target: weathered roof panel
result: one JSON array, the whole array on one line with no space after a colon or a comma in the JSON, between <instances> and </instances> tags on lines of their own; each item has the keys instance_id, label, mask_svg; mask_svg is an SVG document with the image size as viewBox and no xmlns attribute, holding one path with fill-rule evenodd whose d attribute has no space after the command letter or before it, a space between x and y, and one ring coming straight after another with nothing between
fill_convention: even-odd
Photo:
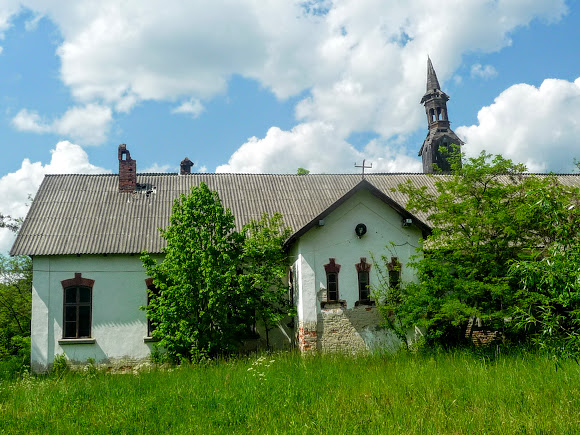
<instances>
[{"instance_id":1,"label":"weathered roof panel","mask_svg":"<svg viewBox=\"0 0 580 435\"><path fill-rule=\"evenodd\" d=\"M211 190L217 190L224 207L232 209L237 230L252 219L259 219L263 212L282 212L285 223L297 233L358 185L361 180L361 174L320 174L298 175L263 174L137 174L137 183L150 186L153 193L141 192L128 193L118 191L118 175L47 175L42 183L11 251L11 255L40 255L138 253L144 250L154 253L160 252L165 243L158 230L168 224L174 200L181 194L187 194L191 188L205 182ZM403 209L406 204L405 195L390 190L408 180L433 190L436 177L419 174L366 174L365 180ZM564 184L580 185L580 176L558 176ZM424 224L427 216L415 215Z\"/></svg>"}]
</instances>

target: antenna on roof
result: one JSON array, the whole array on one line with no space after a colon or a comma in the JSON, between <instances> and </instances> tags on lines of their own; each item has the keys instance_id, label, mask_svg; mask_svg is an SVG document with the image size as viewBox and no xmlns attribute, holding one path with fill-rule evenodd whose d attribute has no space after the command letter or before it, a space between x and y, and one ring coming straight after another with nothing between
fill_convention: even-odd
<instances>
[{"instance_id":1,"label":"antenna on roof","mask_svg":"<svg viewBox=\"0 0 580 435\"><path fill-rule=\"evenodd\" d=\"M365 168L372 168L372 163L370 163L370 166L367 166L365 165L366 159L363 159L363 161L362 165L357 165L355 161L355 168L362 168L362 178L364 178L365 172Z\"/></svg>"}]
</instances>

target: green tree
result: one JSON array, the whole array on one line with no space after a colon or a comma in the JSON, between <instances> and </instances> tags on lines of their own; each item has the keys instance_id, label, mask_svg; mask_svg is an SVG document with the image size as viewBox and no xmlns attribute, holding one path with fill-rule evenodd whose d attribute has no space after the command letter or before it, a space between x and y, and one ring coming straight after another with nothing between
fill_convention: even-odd
<instances>
[{"instance_id":1,"label":"green tree","mask_svg":"<svg viewBox=\"0 0 580 435\"><path fill-rule=\"evenodd\" d=\"M229 209L224 209L217 194L203 183L198 187L194 187L189 195L182 194L174 203L168 228L159 230L167 243L161 263L145 252L141 258L148 274L154 279L154 284L158 289L158 294L152 294L146 314L155 326L154 337L160 338L160 344L173 358L192 360L230 350L234 347L239 311L243 311L246 302L241 301L237 275L240 253L240 235L234 231L234 218Z\"/></svg>"},{"instance_id":2,"label":"green tree","mask_svg":"<svg viewBox=\"0 0 580 435\"><path fill-rule=\"evenodd\" d=\"M8 371L21 370L26 367L30 358L30 332L32 289L32 262L30 258L25 256L8 257L0 253L0 361L9 360L2 369ZM18 232L22 221L9 216L0 214L0 228L6 228L13 232Z\"/></svg>"},{"instance_id":3,"label":"green tree","mask_svg":"<svg viewBox=\"0 0 580 435\"><path fill-rule=\"evenodd\" d=\"M580 358L580 194L578 189L556 184L551 190L539 189L529 192L531 207L537 209L537 215L543 217L546 225L552 234L541 248L534 249L528 259L522 258L511 264L510 273L519 280L519 287L516 294L517 302L514 310L513 321L516 327L523 331L535 344L559 357Z\"/></svg>"},{"instance_id":4,"label":"green tree","mask_svg":"<svg viewBox=\"0 0 580 435\"><path fill-rule=\"evenodd\" d=\"M8 215L4 215L0 213L0 228L6 228L10 230L10 231L17 232L19 229L21 222L19 219L15 219Z\"/></svg>"},{"instance_id":5,"label":"green tree","mask_svg":"<svg viewBox=\"0 0 580 435\"><path fill-rule=\"evenodd\" d=\"M311 172L310 171L304 168L300 167L297 170L297 175L307 175Z\"/></svg>"},{"instance_id":6,"label":"green tree","mask_svg":"<svg viewBox=\"0 0 580 435\"><path fill-rule=\"evenodd\" d=\"M17 354L28 347L28 338L30 334L32 277L32 263L29 257L23 256L9 257L0 254L0 359Z\"/></svg>"},{"instance_id":7,"label":"green tree","mask_svg":"<svg viewBox=\"0 0 580 435\"><path fill-rule=\"evenodd\" d=\"M406 283L396 314L406 326L417 325L425 328L428 342L449 345L469 342L464 335L470 319L479 318L490 330L501 331L504 338L514 332L514 322L505 322L511 317L521 295L517 293L518 279L509 272L511 262L530 258L532 251L539 246L547 246L560 237L552 231L553 224L540 208L532 206L537 199L529 192L545 191L555 195L565 195L558 187L557 179L552 176L541 177L523 174L525 167L498 156L492 156L483 152L477 157L468 159L462 166L458 157L452 157L452 175L433 175L434 192L425 186L417 187L410 181L397 188L409 196L407 207L412 211L427 214L432 225L432 232L423 242L423 253L415 257L413 264L419 279L419 283Z\"/></svg>"},{"instance_id":8,"label":"green tree","mask_svg":"<svg viewBox=\"0 0 580 435\"><path fill-rule=\"evenodd\" d=\"M265 216L258 222L252 222L245 227L243 233L235 232L234 217L229 209L224 209L217 193L202 182L198 187L193 187L189 195L182 194L174 203L168 227L160 231L167 244L161 261L146 252L140 258L158 290L150 295L150 302L147 308L148 317L156 327L152 335L159 339L161 345L174 360L196 360L235 350L241 339L254 321L257 314L269 329L284 305L280 301L281 289L279 280L283 255L281 247L287 232L279 215L269 218Z\"/></svg>"},{"instance_id":9,"label":"green tree","mask_svg":"<svg viewBox=\"0 0 580 435\"><path fill-rule=\"evenodd\" d=\"M288 257L282 245L291 234L291 229L285 226L281 214L277 213L271 216L264 212L260 220L253 220L244 227L242 232L244 236L242 261L243 273L240 277L240 283L249 296L250 308L255 314L257 320L263 324L266 332L266 343L269 348L269 332L286 316L293 314L293 308L288 297L288 285L283 281L287 277Z\"/></svg>"}]
</instances>

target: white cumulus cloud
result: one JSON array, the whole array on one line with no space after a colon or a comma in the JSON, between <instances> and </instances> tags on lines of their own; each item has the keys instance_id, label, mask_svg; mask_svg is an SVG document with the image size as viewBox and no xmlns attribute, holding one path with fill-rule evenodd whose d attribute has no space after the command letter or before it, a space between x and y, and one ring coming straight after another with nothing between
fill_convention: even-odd
<instances>
[{"instance_id":1,"label":"white cumulus cloud","mask_svg":"<svg viewBox=\"0 0 580 435\"><path fill-rule=\"evenodd\" d=\"M185 101L175 112L198 116L204 108L200 102L225 93L231 76L237 75L254 80L280 98L301 95L294 111L299 125L285 132L271 128L266 137L253 139L242 145L225 166L276 171L280 164L270 168L248 161L247 150L259 146L283 148L310 129L326 144L323 130L332 131L336 149L353 149L345 140L353 132L372 131L388 142L414 131L425 123L423 111L417 109L424 88L426 56L430 53L442 85L453 76L468 52L493 52L511 44L510 33L537 20L556 23L567 11L565 0L520 0L516 1L450 0L444 3L425 0L394 1L380 0L305 1L297 0L228 0L173 2L158 0L78 0L72 3L49 0L20 0L36 17L40 13L55 24L63 39L57 51L61 63L60 77L81 106L73 108L59 119L47 122L34 112L21 112L15 126L39 132L59 131L77 141L103 142L112 116L111 109L127 112L142 101ZM493 66L480 66L472 74L489 77L494 74ZM295 161L302 161L299 146L289 152ZM281 145L272 144L273 138L281 140ZM325 163L339 160L325 157Z\"/></svg>"},{"instance_id":2,"label":"white cumulus cloud","mask_svg":"<svg viewBox=\"0 0 580 435\"><path fill-rule=\"evenodd\" d=\"M497 76L497 70L491 65L487 65L483 66L480 64L474 64L471 68L471 77L477 77L485 79L489 79Z\"/></svg>"},{"instance_id":3,"label":"white cumulus cloud","mask_svg":"<svg viewBox=\"0 0 580 435\"><path fill-rule=\"evenodd\" d=\"M0 180L0 209L3 214L18 218L25 217L29 204L29 196L34 196L45 174L66 173L80 173L91 174L112 172L91 164L85 151L78 145L65 141L60 141L51 152L52 154L50 163L32 162L28 159L24 159L20 168L14 172L4 175ZM15 237L11 232L5 229L0 229L0 252L6 252L10 249Z\"/></svg>"},{"instance_id":4,"label":"white cumulus cloud","mask_svg":"<svg viewBox=\"0 0 580 435\"><path fill-rule=\"evenodd\" d=\"M50 122L43 119L37 112L24 109L20 110L14 117L12 121L13 126L21 131L28 131L36 133L55 133L72 139L81 142L86 145L98 145L103 143L106 139L112 120L112 113L111 108L95 104L89 104L83 107L74 107L66 111L63 116Z\"/></svg>"},{"instance_id":5,"label":"white cumulus cloud","mask_svg":"<svg viewBox=\"0 0 580 435\"><path fill-rule=\"evenodd\" d=\"M37 14L42 13L57 25L64 39L58 49L62 80L80 101L111 105L124 112L140 101L191 98L191 105L183 104L181 112L200 113L196 101L210 98L227 90L227 82L234 73L254 79L282 99L308 90L309 95L297 107L298 120L328 122L345 131L375 130L385 137L411 131L419 126L422 119L415 106L424 82L425 60L428 52L434 60L441 80L445 81L461 63L461 54L475 50L491 52L510 44L510 32L538 18L549 22L558 20L566 11L565 0L521 0L516 2L480 0L449 0L445 5L429 0L399 2L380 0L347 0L336 2L229 0L174 2L156 0L98 1L80 0L70 3L42 0L22 0L23 4Z\"/></svg>"},{"instance_id":6,"label":"white cumulus cloud","mask_svg":"<svg viewBox=\"0 0 580 435\"><path fill-rule=\"evenodd\" d=\"M467 143L463 150L469 155L476 155L482 150L505 156L517 162L526 164L529 170L533 172L553 171L558 172L570 172L573 168L573 158L580 159L580 148L577 141L580 136L580 77L573 82L557 79L546 79L539 88L526 84L513 85L496 97L493 104L483 108L478 112L478 125L457 127L456 132Z\"/></svg>"},{"instance_id":7,"label":"white cumulus cloud","mask_svg":"<svg viewBox=\"0 0 580 435\"><path fill-rule=\"evenodd\" d=\"M285 131L275 127L271 127L263 139L252 137L233 154L228 163L217 168L215 172L235 172L258 173L268 172L277 173L295 173L299 167L307 168L313 173L353 172L355 163L361 164L363 159L373 163L373 168L367 172L417 172L420 168L420 164L417 160L407 156L403 152L395 153L387 146L381 145L375 140L370 142L365 148L364 153L357 150L343 138L341 133L330 124L317 122L299 124L290 131Z\"/></svg>"},{"instance_id":8,"label":"white cumulus cloud","mask_svg":"<svg viewBox=\"0 0 580 435\"><path fill-rule=\"evenodd\" d=\"M172 110L172 113L185 114L189 115L194 118L197 118L205 109L201 102L197 99L191 99L184 102L179 106Z\"/></svg>"},{"instance_id":9,"label":"white cumulus cloud","mask_svg":"<svg viewBox=\"0 0 580 435\"><path fill-rule=\"evenodd\" d=\"M144 173L165 173L170 171L171 169L175 173L175 169L172 165L168 164L163 164L153 163L153 164L139 172Z\"/></svg>"}]
</instances>

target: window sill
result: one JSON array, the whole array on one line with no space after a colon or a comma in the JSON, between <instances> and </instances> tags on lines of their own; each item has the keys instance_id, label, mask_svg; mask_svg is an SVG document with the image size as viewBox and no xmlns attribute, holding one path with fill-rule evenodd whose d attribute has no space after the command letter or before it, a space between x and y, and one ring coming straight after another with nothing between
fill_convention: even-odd
<instances>
[{"instance_id":1,"label":"window sill","mask_svg":"<svg viewBox=\"0 0 580 435\"><path fill-rule=\"evenodd\" d=\"M143 338L144 343L150 343L157 342L161 341L159 339L154 337L147 336Z\"/></svg>"},{"instance_id":2,"label":"window sill","mask_svg":"<svg viewBox=\"0 0 580 435\"><path fill-rule=\"evenodd\" d=\"M341 308L346 308L347 306L346 301L344 300L339 300L335 301L322 301L321 303L321 307L322 309Z\"/></svg>"},{"instance_id":3,"label":"window sill","mask_svg":"<svg viewBox=\"0 0 580 435\"><path fill-rule=\"evenodd\" d=\"M374 300L360 300L355 302L355 307L362 306L366 306L371 307L376 306L376 304Z\"/></svg>"},{"instance_id":4,"label":"window sill","mask_svg":"<svg viewBox=\"0 0 580 435\"><path fill-rule=\"evenodd\" d=\"M70 339L59 339L58 342L59 345L66 345L87 344L95 344L97 339L93 338L81 338L77 339L73 338L68 338Z\"/></svg>"}]
</instances>

